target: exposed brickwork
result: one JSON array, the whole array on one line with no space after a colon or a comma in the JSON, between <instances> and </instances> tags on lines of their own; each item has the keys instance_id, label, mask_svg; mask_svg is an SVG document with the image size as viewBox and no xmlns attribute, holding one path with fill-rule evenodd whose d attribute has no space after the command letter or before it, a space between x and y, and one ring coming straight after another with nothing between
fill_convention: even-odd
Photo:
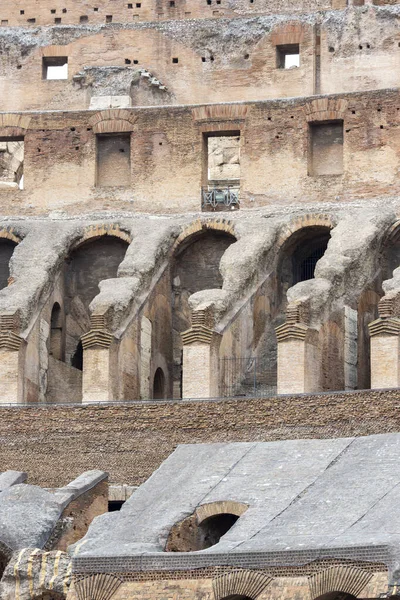
<instances>
[{"instance_id":1,"label":"exposed brickwork","mask_svg":"<svg viewBox=\"0 0 400 600\"><path fill-rule=\"evenodd\" d=\"M306 396L291 396L268 399L185 402L157 402L87 406L41 406L0 408L0 472L8 469L23 470L29 472L29 482L46 486L56 486L64 484L86 470L97 468L110 472L110 481L136 485L142 483L179 444L233 441L264 441L301 438L325 438L399 431L400 423L400 390L373 391Z\"/></svg>"}]
</instances>

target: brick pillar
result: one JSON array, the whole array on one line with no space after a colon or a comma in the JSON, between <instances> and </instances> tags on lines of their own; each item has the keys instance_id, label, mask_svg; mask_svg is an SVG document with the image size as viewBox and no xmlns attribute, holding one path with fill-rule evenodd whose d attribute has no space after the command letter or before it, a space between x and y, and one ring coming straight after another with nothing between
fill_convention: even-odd
<instances>
[{"instance_id":1,"label":"brick pillar","mask_svg":"<svg viewBox=\"0 0 400 600\"><path fill-rule=\"evenodd\" d=\"M221 336L205 324L206 318L204 311L199 311L192 314L192 328L182 334L183 348L183 373L182 396L184 399L197 398L213 398L219 396L219 349Z\"/></svg>"},{"instance_id":2,"label":"brick pillar","mask_svg":"<svg viewBox=\"0 0 400 600\"><path fill-rule=\"evenodd\" d=\"M400 387L400 319L397 317L379 317L378 319L369 324L370 338L371 362L371 389L393 388Z\"/></svg>"},{"instance_id":3,"label":"brick pillar","mask_svg":"<svg viewBox=\"0 0 400 600\"><path fill-rule=\"evenodd\" d=\"M83 358L82 403L101 402L105 402L113 400L112 393L112 387L110 363L110 350L114 337L111 333L104 329L92 329L82 336Z\"/></svg>"},{"instance_id":4,"label":"brick pillar","mask_svg":"<svg viewBox=\"0 0 400 600\"><path fill-rule=\"evenodd\" d=\"M277 391L278 395L283 394L294 394L314 392L319 391L319 364L318 341L318 332L302 323L286 323L276 329L277 340L278 344L278 360Z\"/></svg>"}]
</instances>

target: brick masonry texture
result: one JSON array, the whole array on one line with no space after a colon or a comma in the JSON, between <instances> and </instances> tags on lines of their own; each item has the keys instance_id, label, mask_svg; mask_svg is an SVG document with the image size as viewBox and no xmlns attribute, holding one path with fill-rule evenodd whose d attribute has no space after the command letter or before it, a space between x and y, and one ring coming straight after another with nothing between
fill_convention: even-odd
<instances>
[{"instance_id":1,"label":"brick masonry texture","mask_svg":"<svg viewBox=\"0 0 400 600\"><path fill-rule=\"evenodd\" d=\"M84 471L97 468L109 472L111 482L138 485L145 481L171 453L178 444L255 441L269 441L286 439L327 438L365 435L400 431L400 389L378 391L342 392L314 395L288 396L266 399L251 399L212 401L147 402L126 404L75 406L40 406L0 407L0 472L10 469L27 471L29 475L29 483L52 487L63 485Z\"/></svg>"}]
</instances>

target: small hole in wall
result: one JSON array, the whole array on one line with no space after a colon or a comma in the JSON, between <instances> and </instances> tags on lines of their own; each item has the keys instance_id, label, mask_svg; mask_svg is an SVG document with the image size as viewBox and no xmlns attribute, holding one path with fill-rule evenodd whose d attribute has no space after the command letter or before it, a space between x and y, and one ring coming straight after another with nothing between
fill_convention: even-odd
<instances>
[{"instance_id":1,"label":"small hole in wall","mask_svg":"<svg viewBox=\"0 0 400 600\"><path fill-rule=\"evenodd\" d=\"M26 21L31 24L32 24L36 23L36 19L35 18L31 18Z\"/></svg>"},{"instance_id":2,"label":"small hole in wall","mask_svg":"<svg viewBox=\"0 0 400 600\"><path fill-rule=\"evenodd\" d=\"M129 3L128 2L127 8L129 9L133 9L133 4Z\"/></svg>"},{"instance_id":3,"label":"small hole in wall","mask_svg":"<svg viewBox=\"0 0 400 600\"><path fill-rule=\"evenodd\" d=\"M210 56L210 61L213 62L214 61L214 57L212 56Z\"/></svg>"},{"instance_id":4,"label":"small hole in wall","mask_svg":"<svg viewBox=\"0 0 400 600\"><path fill-rule=\"evenodd\" d=\"M359 45L359 49L362 50L363 48L363 46L361 45Z\"/></svg>"},{"instance_id":5,"label":"small hole in wall","mask_svg":"<svg viewBox=\"0 0 400 600\"><path fill-rule=\"evenodd\" d=\"M88 23L89 20L87 15L80 16L80 20L79 18L80 23Z\"/></svg>"},{"instance_id":6,"label":"small hole in wall","mask_svg":"<svg viewBox=\"0 0 400 600\"><path fill-rule=\"evenodd\" d=\"M25 13L25 11L24 10L20 10L20 15L24 15ZM400 44L399 45L400 47Z\"/></svg>"},{"instance_id":7,"label":"small hole in wall","mask_svg":"<svg viewBox=\"0 0 400 600\"><path fill-rule=\"evenodd\" d=\"M125 64L129 65L130 63L131 65L131 60L127 58L125 58Z\"/></svg>"},{"instance_id":8,"label":"small hole in wall","mask_svg":"<svg viewBox=\"0 0 400 600\"><path fill-rule=\"evenodd\" d=\"M133 60L133 64L137 65L139 62L138 60Z\"/></svg>"},{"instance_id":9,"label":"small hole in wall","mask_svg":"<svg viewBox=\"0 0 400 600\"><path fill-rule=\"evenodd\" d=\"M75 149L76 151L79 150L79 146L76 146Z\"/></svg>"},{"instance_id":10,"label":"small hole in wall","mask_svg":"<svg viewBox=\"0 0 400 600\"><path fill-rule=\"evenodd\" d=\"M249 54L246 53L244 56L244 59L247 59L245 60L249 59Z\"/></svg>"},{"instance_id":11,"label":"small hole in wall","mask_svg":"<svg viewBox=\"0 0 400 600\"><path fill-rule=\"evenodd\" d=\"M349 133L351 130L350 129L346 129L346 133Z\"/></svg>"},{"instance_id":12,"label":"small hole in wall","mask_svg":"<svg viewBox=\"0 0 400 600\"><path fill-rule=\"evenodd\" d=\"M37 148L37 152L39 152L40 154L41 150L40 148L39 148Z\"/></svg>"},{"instance_id":13,"label":"small hole in wall","mask_svg":"<svg viewBox=\"0 0 400 600\"><path fill-rule=\"evenodd\" d=\"M92 130L91 129L89 126L87 129L88 132Z\"/></svg>"},{"instance_id":14,"label":"small hole in wall","mask_svg":"<svg viewBox=\"0 0 400 600\"><path fill-rule=\"evenodd\" d=\"M118 150L122 153L126 152L125 151L125 149L121 148Z\"/></svg>"},{"instance_id":15,"label":"small hole in wall","mask_svg":"<svg viewBox=\"0 0 400 600\"><path fill-rule=\"evenodd\" d=\"M175 7L175 0L170 0L170 7Z\"/></svg>"},{"instance_id":16,"label":"small hole in wall","mask_svg":"<svg viewBox=\"0 0 400 600\"><path fill-rule=\"evenodd\" d=\"M331 46L329 48L329 52L331 53L335 52L335 48Z\"/></svg>"},{"instance_id":17,"label":"small hole in wall","mask_svg":"<svg viewBox=\"0 0 400 600\"><path fill-rule=\"evenodd\" d=\"M293 115L289 118L294 119L294 116Z\"/></svg>"},{"instance_id":18,"label":"small hole in wall","mask_svg":"<svg viewBox=\"0 0 400 600\"><path fill-rule=\"evenodd\" d=\"M159 142L159 145L162 146L164 144L161 142Z\"/></svg>"},{"instance_id":19,"label":"small hole in wall","mask_svg":"<svg viewBox=\"0 0 400 600\"><path fill-rule=\"evenodd\" d=\"M377 112L382 112L380 111L382 110L380 106L378 109L377 107Z\"/></svg>"},{"instance_id":20,"label":"small hole in wall","mask_svg":"<svg viewBox=\"0 0 400 600\"><path fill-rule=\"evenodd\" d=\"M56 14L56 9L51 9L51 14Z\"/></svg>"},{"instance_id":21,"label":"small hole in wall","mask_svg":"<svg viewBox=\"0 0 400 600\"><path fill-rule=\"evenodd\" d=\"M268 117L268 121L272 121L272 118L270 117Z\"/></svg>"},{"instance_id":22,"label":"small hole in wall","mask_svg":"<svg viewBox=\"0 0 400 600\"><path fill-rule=\"evenodd\" d=\"M370 44L368 44L366 45L367 49L370 49L371 48Z\"/></svg>"},{"instance_id":23,"label":"small hole in wall","mask_svg":"<svg viewBox=\"0 0 400 600\"><path fill-rule=\"evenodd\" d=\"M178 64L179 61L178 58L174 57L173 59L172 57L172 63L174 64Z\"/></svg>"},{"instance_id":24,"label":"small hole in wall","mask_svg":"<svg viewBox=\"0 0 400 600\"><path fill-rule=\"evenodd\" d=\"M136 8L140 8L141 7L141 3L136 3Z\"/></svg>"},{"instance_id":25,"label":"small hole in wall","mask_svg":"<svg viewBox=\"0 0 400 600\"><path fill-rule=\"evenodd\" d=\"M76 131L76 128L75 127L71 127L70 130L72 132Z\"/></svg>"},{"instance_id":26,"label":"small hole in wall","mask_svg":"<svg viewBox=\"0 0 400 600\"><path fill-rule=\"evenodd\" d=\"M106 23L111 23L113 19L113 16L111 15L106 15Z\"/></svg>"},{"instance_id":27,"label":"small hole in wall","mask_svg":"<svg viewBox=\"0 0 400 600\"><path fill-rule=\"evenodd\" d=\"M63 8L62 11L62 13L65 13L63 14L67 13L67 9L65 8Z\"/></svg>"},{"instance_id":28,"label":"small hole in wall","mask_svg":"<svg viewBox=\"0 0 400 600\"><path fill-rule=\"evenodd\" d=\"M56 17L54 20L55 25L56 24L60 24L62 23L62 19L60 17Z\"/></svg>"},{"instance_id":29,"label":"small hole in wall","mask_svg":"<svg viewBox=\"0 0 400 600\"><path fill-rule=\"evenodd\" d=\"M98 7L94 7L96 8L93 8L94 12L98 12L99 8L98 10Z\"/></svg>"},{"instance_id":30,"label":"small hole in wall","mask_svg":"<svg viewBox=\"0 0 400 600\"><path fill-rule=\"evenodd\" d=\"M380 129L384 129L384 126L382 125L380 125Z\"/></svg>"},{"instance_id":31,"label":"small hole in wall","mask_svg":"<svg viewBox=\"0 0 400 600\"><path fill-rule=\"evenodd\" d=\"M203 63L206 62L206 58L204 57L201 58L201 59Z\"/></svg>"},{"instance_id":32,"label":"small hole in wall","mask_svg":"<svg viewBox=\"0 0 400 600\"><path fill-rule=\"evenodd\" d=\"M22 67L22 65L17 65L17 69L20 70Z\"/></svg>"},{"instance_id":33,"label":"small hole in wall","mask_svg":"<svg viewBox=\"0 0 400 600\"><path fill-rule=\"evenodd\" d=\"M354 110L352 110L352 114L355 115L356 113L356 111Z\"/></svg>"}]
</instances>

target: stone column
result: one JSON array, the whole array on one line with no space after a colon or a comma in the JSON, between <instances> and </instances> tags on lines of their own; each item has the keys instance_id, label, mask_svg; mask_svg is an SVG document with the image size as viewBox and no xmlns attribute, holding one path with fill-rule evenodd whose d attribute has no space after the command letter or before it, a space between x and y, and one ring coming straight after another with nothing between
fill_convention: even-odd
<instances>
[{"instance_id":1,"label":"stone column","mask_svg":"<svg viewBox=\"0 0 400 600\"><path fill-rule=\"evenodd\" d=\"M191 328L182 334L183 348L183 376L182 395L183 399L198 398L214 398L219 396L219 349L221 336L205 324L206 317L202 310L192 315L192 320L193 324Z\"/></svg>"},{"instance_id":2,"label":"stone column","mask_svg":"<svg viewBox=\"0 0 400 600\"><path fill-rule=\"evenodd\" d=\"M0 320L0 386L1 390L0 397L0 404L15 404L23 402L23 381L22 379L23 373L20 374L20 353L23 340L13 329L14 315L1 315Z\"/></svg>"},{"instance_id":3,"label":"stone column","mask_svg":"<svg viewBox=\"0 0 400 600\"><path fill-rule=\"evenodd\" d=\"M110 350L114 337L110 332L104 329L91 329L88 333L84 334L81 339L83 348L83 376L82 403L101 402L113 401L110 362Z\"/></svg>"},{"instance_id":4,"label":"stone column","mask_svg":"<svg viewBox=\"0 0 400 600\"><path fill-rule=\"evenodd\" d=\"M385 307L391 303L387 299L382 299L379 305L379 311L381 316L376 320L369 324L370 338L371 362L371 389L395 388L400 386L400 318L385 313Z\"/></svg>"},{"instance_id":5,"label":"stone column","mask_svg":"<svg viewBox=\"0 0 400 600\"><path fill-rule=\"evenodd\" d=\"M287 394L295 394L315 392L319 391L319 370L318 333L317 331L302 323L285 323L276 329L277 340L278 344L278 358L277 391L278 395Z\"/></svg>"}]
</instances>

